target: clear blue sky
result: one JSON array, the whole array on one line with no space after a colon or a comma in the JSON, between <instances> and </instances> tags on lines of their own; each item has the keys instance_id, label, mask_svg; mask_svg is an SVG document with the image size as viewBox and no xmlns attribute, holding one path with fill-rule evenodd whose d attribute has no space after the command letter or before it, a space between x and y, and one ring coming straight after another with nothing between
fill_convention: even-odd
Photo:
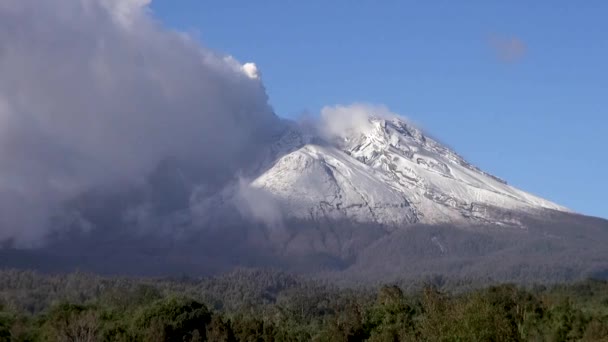
<instances>
[{"instance_id":1,"label":"clear blue sky","mask_svg":"<svg viewBox=\"0 0 608 342\"><path fill-rule=\"evenodd\" d=\"M365 102L387 105L392 111L405 115L479 167L505 179L511 184L586 214L608 218L608 7L608 1L371 1L365 0L249 1L153 0L152 9L158 19L170 27L196 34L206 46L233 55L242 62L253 61L260 69L272 103L278 115L292 118L305 111L316 113L325 105Z\"/></svg>"}]
</instances>

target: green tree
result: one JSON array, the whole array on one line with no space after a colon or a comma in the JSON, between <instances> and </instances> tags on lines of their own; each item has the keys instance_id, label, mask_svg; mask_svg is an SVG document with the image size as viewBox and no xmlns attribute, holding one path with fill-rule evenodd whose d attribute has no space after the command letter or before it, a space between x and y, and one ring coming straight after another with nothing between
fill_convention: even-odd
<instances>
[{"instance_id":1,"label":"green tree","mask_svg":"<svg viewBox=\"0 0 608 342\"><path fill-rule=\"evenodd\" d=\"M7 314L0 311L0 342L6 342L11 341L11 328L13 319Z\"/></svg>"},{"instance_id":2,"label":"green tree","mask_svg":"<svg viewBox=\"0 0 608 342\"><path fill-rule=\"evenodd\" d=\"M206 339L206 330L211 318L211 314L208 310L205 305L191 299L173 297L156 301L140 310L136 315L133 326L135 335L139 336L139 340L143 340L148 341L155 336L167 341L188 341L192 339L192 334L197 331L198 336L204 340Z\"/></svg>"},{"instance_id":3,"label":"green tree","mask_svg":"<svg viewBox=\"0 0 608 342\"><path fill-rule=\"evenodd\" d=\"M213 342L229 342L236 341L231 325L229 323L225 322L221 315L214 314L211 319L210 323L207 327L207 333L206 331L207 340ZM202 341L202 335L199 340ZM193 337L193 341L195 340Z\"/></svg>"},{"instance_id":4,"label":"green tree","mask_svg":"<svg viewBox=\"0 0 608 342\"><path fill-rule=\"evenodd\" d=\"M402 291L398 286L384 286L378 291L377 302L369 312L367 324L367 328L370 332L370 341L402 341L413 340L415 336L413 317L415 313L415 309L407 303Z\"/></svg>"},{"instance_id":5,"label":"green tree","mask_svg":"<svg viewBox=\"0 0 608 342\"><path fill-rule=\"evenodd\" d=\"M47 328L43 334L47 340L81 342L92 342L100 340L100 329L101 325L96 308L67 303L63 303L53 308L48 315L46 321Z\"/></svg>"}]
</instances>

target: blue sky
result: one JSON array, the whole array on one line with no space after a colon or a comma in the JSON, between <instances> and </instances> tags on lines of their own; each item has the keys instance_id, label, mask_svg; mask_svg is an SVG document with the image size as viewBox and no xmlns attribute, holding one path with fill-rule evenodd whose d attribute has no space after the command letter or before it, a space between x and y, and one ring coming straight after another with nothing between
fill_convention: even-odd
<instances>
[{"instance_id":1,"label":"blue sky","mask_svg":"<svg viewBox=\"0 0 608 342\"><path fill-rule=\"evenodd\" d=\"M505 179L511 184L585 214L608 217L608 179L608 61L608 1L430 1L317 1L247 1L153 0L152 7L155 16L166 25L198 36L204 45L234 56L242 62L254 61L261 71L272 104L279 115L292 118L304 112L316 113L325 105L365 102L387 105L392 111L405 115L479 167Z\"/></svg>"}]
</instances>

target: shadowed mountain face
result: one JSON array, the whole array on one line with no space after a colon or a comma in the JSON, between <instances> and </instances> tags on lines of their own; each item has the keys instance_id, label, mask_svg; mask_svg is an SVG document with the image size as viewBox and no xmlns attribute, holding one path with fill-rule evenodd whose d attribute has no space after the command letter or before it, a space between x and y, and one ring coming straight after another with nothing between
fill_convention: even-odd
<instances>
[{"instance_id":1,"label":"shadowed mountain face","mask_svg":"<svg viewBox=\"0 0 608 342\"><path fill-rule=\"evenodd\" d=\"M431 277L467 279L474 281L513 281L522 283L568 281L590 277L608 278L608 257L605 246L608 241L608 221L565 213L548 211L543 219L536 216L519 216L518 220L525 222L525 228L490 225L429 225L415 224L397 228L374 224L363 224L346 221L289 221L279 230L273 230L263 224L255 224L245 221L222 225L221 230L189 233L177 238L159 234L141 235L128 230L94 230L87 233L76 232L71 235L64 235L43 248L32 250L4 249L0 251L0 266L37 269L52 272L83 270L106 274L128 274L162 276L187 274L194 275L207 275L225 272L237 267L275 268L327 278L345 285L381 281L427 279Z\"/></svg>"},{"instance_id":2,"label":"shadowed mountain face","mask_svg":"<svg viewBox=\"0 0 608 342\"><path fill-rule=\"evenodd\" d=\"M224 272L237 267L271 267L328 278L343 284L436 277L451 277L490 281L513 281L522 282L561 281L608 276L608 221L577 215L560 206L509 186L503 181L480 170L401 119L368 117L365 127L328 136L303 134L297 125L285 122L282 129L245 165L238 180L228 174L214 173L212 169L173 158L163 160L144 182L125 186L93 189L65 204L66 211L78 219L66 223L57 219L64 229L54 231L42 248L17 250L8 241L0 252L0 266L56 271L87 270L105 274L172 275L186 274L203 275Z\"/></svg>"}]
</instances>

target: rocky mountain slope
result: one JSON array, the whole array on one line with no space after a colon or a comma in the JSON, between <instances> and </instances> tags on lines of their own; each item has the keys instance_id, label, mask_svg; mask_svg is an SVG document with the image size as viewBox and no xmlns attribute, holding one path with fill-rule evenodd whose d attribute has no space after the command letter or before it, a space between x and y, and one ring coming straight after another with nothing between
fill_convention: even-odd
<instances>
[{"instance_id":1,"label":"rocky mountain slope","mask_svg":"<svg viewBox=\"0 0 608 342\"><path fill-rule=\"evenodd\" d=\"M515 188L470 164L453 151L425 135L418 129L400 118L385 119L371 116L362 130L348 132L342 136L333 137L330 141L295 139L301 145L281 157L268 169L251 182L252 187L265 190L277 199L286 215L302 219L318 220L323 218L385 224L394 226L416 223L434 224L439 223L478 222L515 225L520 224L504 213L515 210L530 213L540 213L544 210L569 211L566 208ZM288 135L292 142L295 133L291 130Z\"/></svg>"}]
</instances>

